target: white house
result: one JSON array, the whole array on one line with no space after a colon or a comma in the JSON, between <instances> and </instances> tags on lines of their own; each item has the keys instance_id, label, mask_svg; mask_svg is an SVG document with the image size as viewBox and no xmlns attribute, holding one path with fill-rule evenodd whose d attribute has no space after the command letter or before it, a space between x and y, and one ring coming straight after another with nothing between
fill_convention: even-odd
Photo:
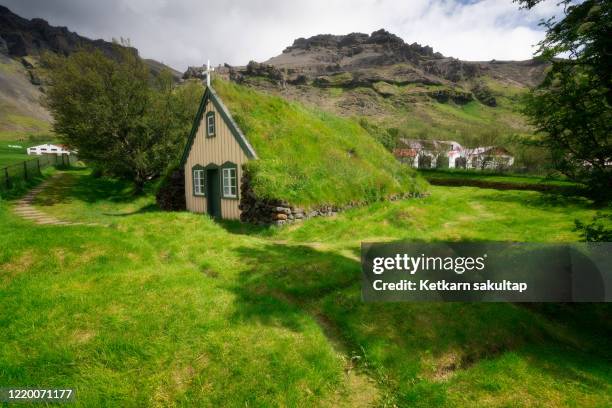
<instances>
[{"instance_id":1,"label":"white house","mask_svg":"<svg viewBox=\"0 0 612 408\"><path fill-rule=\"evenodd\" d=\"M510 167L514 164L514 157L505 148L496 146L486 146L482 147L478 147L470 149L468 148L464 148L465 166L466 168L487 169L498 169Z\"/></svg>"},{"instance_id":2,"label":"white house","mask_svg":"<svg viewBox=\"0 0 612 408\"><path fill-rule=\"evenodd\" d=\"M488 146L470 148L464 147L455 141L429 140L413 140L401 138L400 143L398 148L394 149L394 153L397 159L415 168L435 168L437 167L479 169L497 169L506 168L512 166L514 162L514 158L504 147Z\"/></svg>"},{"instance_id":3,"label":"white house","mask_svg":"<svg viewBox=\"0 0 612 408\"><path fill-rule=\"evenodd\" d=\"M50 154L61 155L65 154L67 155L74 154L74 151L70 151L66 146L59 144L58 145L52 144L44 144L42 145L34 146L27 148L27 155L37 155Z\"/></svg>"},{"instance_id":4,"label":"white house","mask_svg":"<svg viewBox=\"0 0 612 408\"><path fill-rule=\"evenodd\" d=\"M459 157L463 148L458 142L452 141L430 140L413 140L400 138L399 142L402 147L394 149L394 154L399 160L416 168L456 167L454 157ZM448 157L448 164L444 163Z\"/></svg>"}]
</instances>

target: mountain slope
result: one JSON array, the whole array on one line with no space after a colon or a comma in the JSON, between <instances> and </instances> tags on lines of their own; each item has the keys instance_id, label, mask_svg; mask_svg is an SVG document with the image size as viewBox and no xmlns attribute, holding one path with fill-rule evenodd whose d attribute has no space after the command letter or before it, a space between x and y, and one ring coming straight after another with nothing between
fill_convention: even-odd
<instances>
[{"instance_id":1,"label":"mountain slope","mask_svg":"<svg viewBox=\"0 0 612 408\"><path fill-rule=\"evenodd\" d=\"M44 90L37 68L40 56L45 52L67 55L83 47L90 47L100 50L110 58L118 57L113 43L102 40L91 40L70 31L65 27L55 27L48 24L45 20L37 18L29 20L12 13L7 7L0 6L0 140L21 140L27 137L40 137L48 139L45 135L50 129L51 116L41 104L40 99ZM144 59L154 76L164 69L169 69L176 81L181 76L179 72L157 61ZM138 53L137 49L131 48L134 53Z\"/></svg>"},{"instance_id":2,"label":"mountain slope","mask_svg":"<svg viewBox=\"0 0 612 408\"><path fill-rule=\"evenodd\" d=\"M31 83L28 72L21 63L0 54L0 113L0 140L18 140L25 134L37 134L49 132L51 117L48 111L41 106L40 101L42 94L38 86Z\"/></svg>"}]
</instances>

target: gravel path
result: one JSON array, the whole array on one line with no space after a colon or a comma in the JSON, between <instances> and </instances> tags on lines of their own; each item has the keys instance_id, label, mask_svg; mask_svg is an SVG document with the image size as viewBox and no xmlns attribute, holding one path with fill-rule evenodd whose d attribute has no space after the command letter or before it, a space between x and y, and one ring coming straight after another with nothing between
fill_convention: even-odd
<instances>
[{"instance_id":1,"label":"gravel path","mask_svg":"<svg viewBox=\"0 0 612 408\"><path fill-rule=\"evenodd\" d=\"M39 210L32 205L38 193L42 191L51 183L62 174L55 174L50 178L31 190L22 198L15 203L14 212L19 216L25 219L40 225L61 225L65 226L76 225L87 225L94 226L99 225L94 223L87 223L73 222L60 220Z\"/></svg>"}]
</instances>

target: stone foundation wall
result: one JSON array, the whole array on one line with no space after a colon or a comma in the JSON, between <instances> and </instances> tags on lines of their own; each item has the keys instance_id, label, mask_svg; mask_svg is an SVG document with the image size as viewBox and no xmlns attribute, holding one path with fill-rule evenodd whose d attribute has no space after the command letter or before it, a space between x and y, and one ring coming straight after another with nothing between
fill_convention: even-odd
<instances>
[{"instance_id":1,"label":"stone foundation wall","mask_svg":"<svg viewBox=\"0 0 612 408\"><path fill-rule=\"evenodd\" d=\"M257 197L252 188L248 171L244 170L241 180L241 194L239 207L241 211L240 221L256 224L270 224L281 225L300 221L311 216L310 213L301 208L293 206L286 201L273 199L265 199Z\"/></svg>"},{"instance_id":2,"label":"stone foundation wall","mask_svg":"<svg viewBox=\"0 0 612 408\"><path fill-rule=\"evenodd\" d=\"M241 180L241 194L239 207L241 211L240 221L261 225L282 225L300 222L305 219L316 217L327 217L336 215L339 212L352 208L362 206L368 204L365 202L352 202L344 206L324 205L319 206L310 209L306 209L292 205L286 201L274 199L265 199L257 197L252 188L248 171L244 170ZM386 199L392 201L416 196L410 193L392 195Z\"/></svg>"}]
</instances>

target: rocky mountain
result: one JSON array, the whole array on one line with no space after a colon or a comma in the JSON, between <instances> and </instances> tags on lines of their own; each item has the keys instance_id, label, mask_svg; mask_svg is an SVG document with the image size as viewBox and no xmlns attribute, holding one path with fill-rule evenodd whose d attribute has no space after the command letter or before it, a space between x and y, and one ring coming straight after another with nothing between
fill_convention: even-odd
<instances>
[{"instance_id":1,"label":"rocky mountain","mask_svg":"<svg viewBox=\"0 0 612 408\"><path fill-rule=\"evenodd\" d=\"M41 18L25 19L13 13L7 8L0 4L0 139L9 140L23 139L26 134L46 133L49 129L51 118L49 114L40 103L40 98L44 90L37 68L39 57L45 52L67 55L82 47L90 47L100 50L109 57L116 57L117 52L112 43L100 39L92 40L70 31L65 27L54 27ZM144 59L154 75L168 68L177 81L180 77L179 72L157 61ZM130 48L135 54L139 52L134 48Z\"/></svg>"},{"instance_id":2,"label":"rocky mountain","mask_svg":"<svg viewBox=\"0 0 612 408\"><path fill-rule=\"evenodd\" d=\"M415 82L441 84L445 81L457 82L489 74L498 77L515 81L521 85L534 86L541 78L543 65L533 61L502 63L496 61L482 62L468 62L449 57L445 57L428 46L422 46L417 43L407 44L399 37L382 29L369 34L355 33L344 35L318 35L307 39L299 38L280 55L269 59L265 63L290 72L312 76L328 75L343 72L351 72L357 81L376 82L382 80L389 83L404 84ZM509 63L520 72L504 69Z\"/></svg>"},{"instance_id":3,"label":"rocky mountain","mask_svg":"<svg viewBox=\"0 0 612 408\"><path fill-rule=\"evenodd\" d=\"M69 54L80 48L91 47L100 50L109 57L115 57L117 53L112 43L101 39L94 40L81 36L74 32L69 31L67 27L60 27L52 26L42 18L25 19L13 13L7 8L0 5L0 53L13 58L29 56L40 56L44 51L48 51L64 55ZM164 69L170 70L176 78L180 76L179 72L163 64L153 60L145 60L152 72L157 73ZM138 54L137 49L129 47L133 52Z\"/></svg>"},{"instance_id":4,"label":"rocky mountain","mask_svg":"<svg viewBox=\"0 0 612 408\"><path fill-rule=\"evenodd\" d=\"M519 61L466 61L444 56L430 47L414 43L410 44L393 34L381 29L370 34L358 33L343 35L318 35L308 38L298 38L279 55L261 63L251 61L247 66L235 67L227 65L217 68L217 74L234 81L304 102L342 115L357 117L382 138L390 146L401 137L416 138L439 138L457 140L462 143L491 143L518 133L525 134L531 131L518 111L520 95L543 80L546 65L535 60ZM202 78L202 68L191 67L182 77Z\"/></svg>"},{"instance_id":5,"label":"rocky mountain","mask_svg":"<svg viewBox=\"0 0 612 408\"><path fill-rule=\"evenodd\" d=\"M367 86L382 81L390 84L403 85L414 83L441 85L475 79L486 76L520 86L529 87L537 85L542 79L545 65L535 60L519 61L463 61L450 57L446 57L427 46L422 46L417 43L407 44L399 37L382 29L369 34L355 33L344 35L321 34L308 38L298 38L279 55L261 63L251 61L246 67L235 67L225 66L227 72L231 72L235 80L243 80L247 77L264 77L282 84L302 85L310 82L319 86ZM203 67L191 67L184 73L183 78L202 77Z\"/></svg>"}]
</instances>

